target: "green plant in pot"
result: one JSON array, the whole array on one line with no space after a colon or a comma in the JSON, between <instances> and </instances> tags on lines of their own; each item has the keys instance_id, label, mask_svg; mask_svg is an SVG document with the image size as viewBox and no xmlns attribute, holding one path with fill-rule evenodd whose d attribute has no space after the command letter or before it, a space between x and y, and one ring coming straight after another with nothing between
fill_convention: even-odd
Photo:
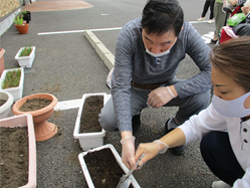
<instances>
[{"instance_id":1,"label":"green plant in pot","mask_svg":"<svg viewBox=\"0 0 250 188\"><path fill-rule=\"evenodd\" d=\"M19 25L23 25L23 16L22 15L18 15L17 17L16 15L15 21L14 19L15 24Z\"/></svg>"},{"instance_id":2,"label":"green plant in pot","mask_svg":"<svg viewBox=\"0 0 250 188\"><path fill-rule=\"evenodd\" d=\"M19 84L21 76L21 70L20 69L16 70L10 71L6 73L4 81L2 83L2 89L12 88L13 87L17 87Z\"/></svg>"},{"instance_id":3,"label":"green plant in pot","mask_svg":"<svg viewBox=\"0 0 250 188\"><path fill-rule=\"evenodd\" d=\"M32 50L31 46L23 48L19 56L19 57L28 56L31 54Z\"/></svg>"},{"instance_id":4,"label":"green plant in pot","mask_svg":"<svg viewBox=\"0 0 250 188\"><path fill-rule=\"evenodd\" d=\"M11 93L14 98L15 101L19 100L21 97L22 99L24 81L24 69L22 68L13 68L11 69L5 69L2 74L1 76L0 83L0 90L6 90L4 91Z\"/></svg>"},{"instance_id":5,"label":"green plant in pot","mask_svg":"<svg viewBox=\"0 0 250 188\"><path fill-rule=\"evenodd\" d=\"M23 16L23 20L27 22L25 23L29 23L29 22L31 19L31 15L30 11L23 11L18 14Z\"/></svg>"},{"instance_id":6,"label":"green plant in pot","mask_svg":"<svg viewBox=\"0 0 250 188\"><path fill-rule=\"evenodd\" d=\"M28 33L29 25L28 23L24 23L23 16L24 15L18 15L17 17L16 15L15 21L14 19L16 29L18 30L20 34L24 34Z\"/></svg>"},{"instance_id":7,"label":"green plant in pot","mask_svg":"<svg viewBox=\"0 0 250 188\"><path fill-rule=\"evenodd\" d=\"M27 68L31 68L34 60L35 58L35 51L36 47L34 46L27 46L25 47L21 47L15 56L15 58L17 61L20 67Z\"/></svg>"}]
</instances>

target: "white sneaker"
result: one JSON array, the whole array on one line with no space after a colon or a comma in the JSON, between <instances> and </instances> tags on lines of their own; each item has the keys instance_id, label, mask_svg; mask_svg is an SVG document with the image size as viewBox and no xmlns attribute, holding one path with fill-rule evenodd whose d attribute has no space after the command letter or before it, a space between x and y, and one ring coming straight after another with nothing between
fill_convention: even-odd
<instances>
[{"instance_id":1,"label":"white sneaker","mask_svg":"<svg viewBox=\"0 0 250 188\"><path fill-rule=\"evenodd\" d=\"M213 19L209 19L208 23L210 24L213 23L214 20Z\"/></svg>"},{"instance_id":2,"label":"white sneaker","mask_svg":"<svg viewBox=\"0 0 250 188\"><path fill-rule=\"evenodd\" d=\"M215 181L214 183L213 181L212 188L230 188L232 187L228 184L222 181Z\"/></svg>"},{"instance_id":3,"label":"white sneaker","mask_svg":"<svg viewBox=\"0 0 250 188\"><path fill-rule=\"evenodd\" d=\"M205 19L205 17L202 17L196 20L200 21L204 21Z\"/></svg>"}]
</instances>

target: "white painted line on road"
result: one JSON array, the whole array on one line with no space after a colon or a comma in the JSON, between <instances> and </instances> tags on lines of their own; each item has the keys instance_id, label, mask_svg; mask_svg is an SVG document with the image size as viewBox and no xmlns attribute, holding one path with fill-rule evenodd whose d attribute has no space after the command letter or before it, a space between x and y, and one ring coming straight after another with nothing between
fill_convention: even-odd
<instances>
[{"instance_id":1,"label":"white painted line on road","mask_svg":"<svg viewBox=\"0 0 250 188\"><path fill-rule=\"evenodd\" d=\"M74 33L85 32L86 30L74 30L70 31L65 31L49 32L43 32L37 34L39 35L45 35L60 34L65 34ZM115 27L111 28L107 28L91 29L86 29L90 31L100 31L115 30L119 30L123 27Z\"/></svg>"},{"instance_id":2,"label":"white painted line on road","mask_svg":"<svg viewBox=\"0 0 250 188\"><path fill-rule=\"evenodd\" d=\"M99 31L112 30L119 30L123 27L115 27L111 28L107 28L93 29L89 29L87 30L94 31Z\"/></svg>"},{"instance_id":3,"label":"white painted line on road","mask_svg":"<svg viewBox=\"0 0 250 188\"><path fill-rule=\"evenodd\" d=\"M85 30L75 30L71 31L65 31L51 32L45 32L39 33L36 35L45 35L60 34L65 34L74 33L85 32Z\"/></svg>"},{"instance_id":4,"label":"white painted line on road","mask_svg":"<svg viewBox=\"0 0 250 188\"><path fill-rule=\"evenodd\" d=\"M55 105L54 110L62 110L60 111L64 110L67 110L77 108L79 108L81 104L81 100L83 99L76 99L74 100L70 100L58 102L56 106Z\"/></svg>"},{"instance_id":5,"label":"white painted line on road","mask_svg":"<svg viewBox=\"0 0 250 188\"><path fill-rule=\"evenodd\" d=\"M214 34L214 32L208 32L208 34L205 34L202 36L210 38L211 40L213 38Z\"/></svg>"},{"instance_id":6,"label":"white painted line on road","mask_svg":"<svg viewBox=\"0 0 250 188\"><path fill-rule=\"evenodd\" d=\"M210 43L210 42L214 35L214 32L208 32L208 34L206 34L202 35L202 37L205 42L206 43Z\"/></svg>"},{"instance_id":7,"label":"white painted line on road","mask_svg":"<svg viewBox=\"0 0 250 188\"><path fill-rule=\"evenodd\" d=\"M199 23L207 23L209 21L207 20L203 21L190 21L188 22L192 24Z\"/></svg>"},{"instance_id":8,"label":"white painted line on road","mask_svg":"<svg viewBox=\"0 0 250 188\"><path fill-rule=\"evenodd\" d=\"M76 33L85 32L86 28L85 30L79 30L63 31L47 32L43 32L37 34L39 35L45 35L60 34L65 34ZM99 31L114 30L119 30L123 27L115 27L111 28L104 28L92 29L88 29L86 30L95 31ZM209 21L191 21L189 23L193 24L200 23L204 23Z\"/></svg>"},{"instance_id":9,"label":"white painted line on road","mask_svg":"<svg viewBox=\"0 0 250 188\"><path fill-rule=\"evenodd\" d=\"M68 110L72 109L79 108L82 103L82 101L81 103L82 98L78 99L70 100L58 102L56 106L54 108L55 112L57 110ZM106 102L110 99L111 95L112 94L107 94L106 98Z\"/></svg>"},{"instance_id":10,"label":"white painted line on road","mask_svg":"<svg viewBox=\"0 0 250 188\"><path fill-rule=\"evenodd\" d=\"M203 36L202 37L202 38L206 44L210 43L211 39L207 38Z\"/></svg>"}]
</instances>

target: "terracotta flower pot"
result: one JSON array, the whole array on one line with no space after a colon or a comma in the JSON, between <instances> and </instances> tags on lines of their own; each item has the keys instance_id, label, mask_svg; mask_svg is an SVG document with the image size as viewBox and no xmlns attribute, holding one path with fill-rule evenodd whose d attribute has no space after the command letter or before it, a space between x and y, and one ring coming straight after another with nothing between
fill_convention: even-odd
<instances>
[{"instance_id":1,"label":"terracotta flower pot","mask_svg":"<svg viewBox=\"0 0 250 188\"><path fill-rule=\"evenodd\" d=\"M51 138L56 134L58 130L56 125L48 122L47 121L53 113L55 107L58 101L56 97L50 94L44 93L38 93L40 94L35 94L27 96L19 100L14 104L12 108L12 112L16 115L24 114L26 113L30 113L33 117L33 121L35 125L34 127L36 139L37 142L40 142L45 141ZM33 111L24 112L19 110L21 106L25 103L27 99L32 99L35 98L43 98L48 99L52 101L49 105L41 109Z\"/></svg>"},{"instance_id":2,"label":"terracotta flower pot","mask_svg":"<svg viewBox=\"0 0 250 188\"><path fill-rule=\"evenodd\" d=\"M28 23L24 23L26 24L19 25L15 24L16 29L18 30L20 34L24 34L28 33L29 25Z\"/></svg>"}]
</instances>

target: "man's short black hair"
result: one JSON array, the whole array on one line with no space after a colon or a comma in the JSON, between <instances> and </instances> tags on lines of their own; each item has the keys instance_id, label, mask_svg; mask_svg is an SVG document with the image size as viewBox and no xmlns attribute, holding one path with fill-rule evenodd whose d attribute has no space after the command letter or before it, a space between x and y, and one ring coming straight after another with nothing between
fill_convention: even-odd
<instances>
[{"instance_id":1,"label":"man's short black hair","mask_svg":"<svg viewBox=\"0 0 250 188\"><path fill-rule=\"evenodd\" d=\"M173 30L174 31L176 36L178 36L182 28L184 17L183 11L179 4L177 0L148 0L143 10L141 23L143 28L147 34L153 33L157 33L159 35L163 34L171 30Z\"/></svg>"}]
</instances>

